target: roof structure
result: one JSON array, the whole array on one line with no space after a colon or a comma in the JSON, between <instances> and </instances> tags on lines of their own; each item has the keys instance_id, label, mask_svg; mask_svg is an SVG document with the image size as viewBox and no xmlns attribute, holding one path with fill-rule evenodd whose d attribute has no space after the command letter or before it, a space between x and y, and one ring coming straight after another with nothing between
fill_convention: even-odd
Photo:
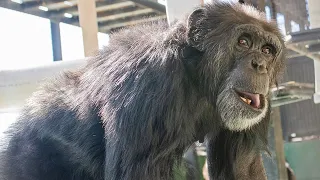
<instances>
[{"instance_id":1,"label":"roof structure","mask_svg":"<svg viewBox=\"0 0 320 180\"><path fill-rule=\"evenodd\" d=\"M135 25L141 23L149 22L154 21L161 19L166 19L166 11L165 6L157 2L157 0L96 0L96 7L97 17L99 32L108 33L114 30L128 26ZM0 0L0 7L2 7L42 17L47 18L55 22L63 22L65 23L79 26L78 0L9 0Z\"/></svg>"}]
</instances>

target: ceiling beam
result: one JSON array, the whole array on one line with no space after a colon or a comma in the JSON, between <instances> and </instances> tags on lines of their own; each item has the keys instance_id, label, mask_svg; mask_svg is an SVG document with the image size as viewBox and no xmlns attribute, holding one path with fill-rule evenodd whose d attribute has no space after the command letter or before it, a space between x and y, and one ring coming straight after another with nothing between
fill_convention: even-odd
<instances>
[{"instance_id":1,"label":"ceiling beam","mask_svg":"<svg viewBox=\"0 0 320 180\"><path fill-rule=\"evenodd\" d=\"M59 10L69 8L75 6L77 6L78 2L77 0L66 0L68 1L63 1L49 2L45 2L41 3L41 1L38 3L34 5L30 5L25 7L26 10L32 9L30 10L38 9L40 5L41 6L45 7L49 10L47 11Z\"/></svg>"},{"instance_id":2,"label":"ceiling beam","mask_svg":"<svg viewBox=\"0 0 320 180\"><path fill-rule=\"evenodd\" d=\"M78 2L78 0L70 0L61 2L47 4L45 4L47 8L48 7L49 10L58 10L68 8L75 6L77 6Z\"/></svg>"},{"instance_id":3,"label":"ceiling beam","mask_svg":"<svg viewBox=\"0 0 320 180\"><path fill-rule=\"evenodd\" d=\"M142 6L141 4L149 5L148 2L140 0L134 0L137 2L129 1L117 1L116 3L113 1L104 1L96 0L97 12L100 12L100 16L105 18L99 20L104 23L100 23L100 31L104 32L121 27L133 25L146 22L154 21L160 19L164 19L167 17L165 15L156 17L153 16L160 14L160 13L152 9L153 5L161 7L158 10L162 8L161 12L165 12L165 7L159 3L154 4L154 0L150 0L152 6ZM45 7L47 7L49 11L43 11L38 9L40 4L38 0L24 0L22 4L16 3L9 0L0 0L0 7L8 8L9 9L22 12L40 17L47 18L54 22L61 22L65 23L79 26L78 18L77 14L77 0L69 0L70 3L66 3L62 0L46 0L47 3ZM72 12L76 12L76 14L72 14L73 18L66 18L65 13L71 14ZM61 8L65 6L70 6L62 10L54 10L50 11L50 9ZM151 18L144 19L140 19L145 15L149 16ZM142 9L140 11L139 7L148 7L146 10ZM111 20L117 20L117 23L109 22ZM122 12L122 10L128 12ZM116 13L121 12L120 14ZM103 16L108 15L105 17Z\"/></svg>"},{"instance_id":4,"label":"ceiling beam","mask_svg":"<svg viewBox=\"0 0 320 180\"><path fill-rule=\"evenodd\" d=\"M134 7L135 5L135 3L128 1L113 3L111 4L107 2L102 2L98 1L97 3L96 1L96 9L97 13L101 12L105 12L114 10L124 8ZM64 14L70 14L75 17L78 17L79 15L78 9L77 6L76 6L63 10L61 10L57 12L51 12L50 14L50 18L60 18L64 16Z\"/></svg>"},{"instance_id":5,"label":"ceiling beam","mask_svg":"<svg viewBox=\"0 0 320 180\"><path fill-rule=\"evenodd\" d=\"M137 24L150 22L164 19L168 16L164 15L160 15L162 16L157 16L149 18L142 19L138 20L131 21L119 23L110 24L105 26L100 27L99 30L102 32L108 32L113 29L117 28L121 28L121 27L137 25Z\"/></svg>"},{"instance_id":6,"label":"ceiling beam","mask_svg":"<svg viewBox=\"0 0 320 180\"><path fill-rule=\"evenodd\" d=\"M125 13L130 12L141 9L140 7L135 5L136 6L133 6L125 8L117 9L108 11L104 11L97 13L98 18L99 17L103 17L117 14L121 13Z\"/></svg>"},{"instance_id":7,"label":"ceiling beam","mask_svg":"<svg viewBox=\"0 0 320 180\"><path fill-rule=\"evenodd\" d=\"M75 22L75 20L67 18L63 18L63 16L61 17L51 18L50 15L51 12L42 11L38 9L26 9L24 8L24 4L21 4L15 3L9 0L4 0L6 1L0 0L0 7L7 8L5 9L10 9L16 11L22 12L28 14L29 14L40 17L49 19L54 22L62 22L68 24L76 25L79 26L79 23L77 19Z\"/></svg>"},{"instance_id":8,"label":"ceiling beam","mask_svg":"<svg viewBox=\"0 0 320 180\"><path fill-rule=\"evenodd\" d=\"M17 11L26 13L45 18L48 18L48 13L44 11L36 10L25 9L24 6L24 4L20 4L13 2L9 0L0 0L0 7L1 7Z\"/></svg>"},{"instance_id":9,"label":"ceiling beam","mask_svg":"<svg viewBox=\"0 0 320 180\"><path fill-rule=\"evenodd\" d=\"M130 0L141 6L154 9L155 10L162 14L165 13L166 13L166 7L163 5L159 3L155 0Z\"/></svg>"},{"instance_id":10,"label":"ceiling beam","mask_svg":"<svg viewBox=\"0 0 320 180\"><path fill-rule=\"evenodd\" d=\"M309 52L318 53L320 52L320 43L316 44L312 44L308 46L308 50Z\"/></svg>"},{"instance_id":11,"label":"ceiling beam","mask_svg":"<svg viewBox=\"0 0 320 180\"><path fill-rule=\"evenodd\" d=\"M287 48L292 50L302 55L310 58L317 61L320 61L320 55L318 53L316 54L313 52L309 52L308 49L303 46L296 44L287 44L287 46L286 44Z\"/></svg>"},{"instance_id":12,"label":"ceiling beam","mask_svg":"<svg viewBox=\"0 0 320 180\"><path fill-rule=\"evenodd\" d=\"M289 36L288 34L289 42L292 43L297 43L301 44L303 42L308 42L306 43L315 42L319 42L320 40L319 34L320 32L320 28L314 28L316 29L312 29L305 31L301 31L293 33L292 32Z\"/></svg>"},{"instance_id":13,"label":"ceiling beam","mask_svg":"<svg viewBox=\"0 0 320 180\"><path fill-rule=\"evenodd\" d=\"M21 4L33 2L37 2L39 0L11 0L11 1Z\"/></svg>"},{"instance_id":14,"label":"ceiling beam","mask_svg":"<svg viewBox=\"0 0 320 180\"><path fill-rule=\"evenodd\" d=\"M154 12L154 10L150 8L146 8L148 9L142 9L129 12L116 14L102 17L97 18L97 21L100 22L110 21L124 18L129 17L137 16L146 14Z\"/></svg>"},{"instance_id":15,"label":"ceiling beam","mask_svg":"<svg viewBox=\"0 0 320 180\"><path fill-rule=\"evenodd\" d=\"M110 11L118 9L132 7L136 5L134 2L128 1L124 1L126 2L121 2L113 4L103 5L97 6L96 10L97 12L97 13L106 11ZM74 11L72 12L68 12L71 14L75 16L78 16L79 15L78 11Z\"/></svg>"},{"instance_id":16,"label":"ceiling beam","mask_svg":"<svg viewBox=\"0 0 320 180\"><path fill-rule=\"evenodd\" d=\"M314 50L317 50L319 46L315 45L318 44L320 40L319 36L320 30L320 28L316 28L318 29L313 29L311 30L294 33L292 33L285 38L287 38L286 45L287 48L292 50L304 56L308 57L312 59L320 62L320 54L317 53L320 53ZM310 46L313 51L310 51Z\"/></svg>"}]
</instances>

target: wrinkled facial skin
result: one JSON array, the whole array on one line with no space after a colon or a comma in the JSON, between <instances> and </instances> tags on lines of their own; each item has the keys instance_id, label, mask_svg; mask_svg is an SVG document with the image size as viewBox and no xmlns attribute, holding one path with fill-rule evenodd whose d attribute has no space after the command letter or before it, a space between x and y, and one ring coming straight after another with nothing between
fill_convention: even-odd
<instances>
[{"instance_id":1,"label":"wrinkled facial skin","mask_svg":"<svg viewBox=\"0 0 320 180\"><path fill-rule=\"evenodd\" d=\"M221 7L214 6L208 7L209 11L197 10L189 17L190 21L189 41L199 50L203 53L203 57L197 68L200 81L200 89L214 107L222 125L227 129L234 131L240 131L249 129L254 125L260 122L266 116L269 104L270 89L276 82L279 75L283 70L285 58L283 37L275 23L269 22L265 19L263 14L258 13L249 6L234 5L232 6L225 5Z\"/></svg>"},{"instance_id":2,"label":"wrinkled facial skin","mask_svg":"<svg viewBox=\"0 0 320 180\"><path fill-rule=\"evenodd\" d=\"M232 67L226 82L217 97L217 108L222 122L228 129L233 130L240 131L251 127L262 120L266 115L269 102L269 98L268 97L271 86L276 82L272 79L277 58L282 49L280 41L277 36L264 30L257 26L248 24L239 26L236 29L232 34L233 40L227 49L232 49L231 55ZM253 94L253 97L247 96L241 92Z\"/></svg>"}]
</instances>

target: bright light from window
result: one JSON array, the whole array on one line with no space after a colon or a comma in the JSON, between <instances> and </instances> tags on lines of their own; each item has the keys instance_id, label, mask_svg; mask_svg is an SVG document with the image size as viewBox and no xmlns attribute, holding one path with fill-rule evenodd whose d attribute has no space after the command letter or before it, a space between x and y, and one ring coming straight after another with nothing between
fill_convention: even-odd
<instances>
[{"instance_id":1,"label":"bright light from window","mask_svg":"<svg viewBox=\"0 0 320 180\"><path fill-rule=\"evenodd\" d=\"M68 18L72 18L74 16L72 14L68 13L64 13L64 16Z\"/></svg>"},{"instance_id":2,"label":"bright light from window","mask_svg":"<svg viewBox=\"0 0 320 180\"><path fill-rule=\"evenodd\" d=\"M157 1L160 5L161 4L165 6L166 6L166 0L159 0Z\"/></svg>"},{"instance_id":3,"label":"bright light from window","mask_svg":"<svg viewBox=\"0 0 320 180\"><path fill-rule=\"evenodd\" d=\"M2 136L3 132L5 132L10 125L16 121L19 114L17 113L0 113L0 140L1 138L1 134Z\"/></svg>"},{"instance_id":4,"label":"bright light from window","mask_svg":"<svg viewBox=\"0 0 320 180\"><path fill-rule=\"evenodd\" d=\"M270 7L266 6L265 7L266 19L270 21L271 19L271 11Z\"/></svg>"},{"instance_id":5,"label":"bright light from window","mask_svg":"<svg viewBox=\"0 0 320 180\"><path fill-rule=\"evenodd\" d=\"M294 21L289 22L291 23L291 30L292 32L296 32L300 31L300 27L299 24L298 24Z\"/></svg>"},{"instance_id":6,"label":"bright light from window","mask_svg":"<svg viewBox=\"0 0 320 180\"><path fill-rule=\"evenodd\" d=\"M104 33L100 33L99 31L98 36L99 49L101 49L105 46L107 46L109 42L109 35Z\"/></svg>"},{"instance_id":7,"label":"bright light from window","mask_svg":"<svg viewBox=\"0 0 320 180\"><path fill-rule=\"evenodd\" d=\"M14 69L34 67L43 64L49 63L53 61L52 50L52 46L50 26L50 21L47 19L11 10L3 8L0 8L0 22L1 26L0 31L0 70L7 69Z\"/></svg>"},{"instance_id":8,"label":"bright light from window","mask_svg":"<svg viewBox=\"0 0 320 180\"><path fill-rule=\"evenodd\" d=\"M284 36L285 35L288 34L286 32L285 23L285 19L283 14L279 13L277 13L277 20L278 26Z\"/></svg>"},{"instance_id":9,"label":"bright light from window","mask_svg":"<svg viewBox=\"0 0 320 180\"><path fill-rule=\"evenodd\" d=\"M24 3L23 2L22 0L10 0L13 2L20 4Z\"/></svg>"},{"instance_id":10,"label":"bright light from window","mask_svg":"<svg viewBox=\"0 0 320 180\"><path fill-rule=\"evenodd\" d=\"M61 46L62 48L62 59L65 60L72 60L84 58L84 49L83 42L82 31L80 27L63 23L60 23Z\"/></svg>"},{"instance_id":11,"label":"bright light from window","mask_svg":"<svg viewBox=\"0 0 320 180\"><path fill-rule=\"evenodd\" d=\"M285 37L285 41L288 41L292 39L292 36L290 35L286 35Z\"/></svg>"},{"instance_id":12,"label":"bright light from window","mask_svg":"<svg viewBox=\"0 0 320 180\"><path fill-rule=\"evenodd\" d=\"M64 4L71 6L75 5L71 2L69 1L68 1L64 1Z\"/></svg>"},{"instance_id":13,"label":"bright light from window","mask_svg":"<svg viewBox=\"0 0 320 180\"><path fill-rule=\"evenodd\" d=\"M43 11L48 11L49 9L47 7L43 6L39 6L38 8Z\"/></svg>"},{"instance_id":14,"label":"bright light from window","mask_svg":"<svg viewBox=\"0 0 320 180\"><path fill-rule=\"evenodd\" d=\"M62 48L62 54L63 60L71 60L80 59L85 57L84 52L82 30L80 27L63 23L60 23L61 44ZM109 35L104 33L103 33L98 32L98 37L99 49L102 49L103 47L108 45L109 41Z\"/></svg>"}]
</instances>

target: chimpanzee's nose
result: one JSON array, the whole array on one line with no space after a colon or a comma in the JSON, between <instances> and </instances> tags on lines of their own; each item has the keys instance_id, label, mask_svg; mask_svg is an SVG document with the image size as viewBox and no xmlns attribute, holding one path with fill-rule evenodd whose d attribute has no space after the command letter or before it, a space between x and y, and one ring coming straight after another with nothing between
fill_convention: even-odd
<instances>
[{"instance_id":1,"label":"chimpanzee's nose","mask_svg":"<svg viewBox=\"0 0 320 180\"><path fill-rule=\"evenodd\" d=\"M253 59L251 63L252 66L254 70L256 70L257 73L262 74L267 73L267 68L266 61L262 59Z\"/></svg>"}]
</instances>

